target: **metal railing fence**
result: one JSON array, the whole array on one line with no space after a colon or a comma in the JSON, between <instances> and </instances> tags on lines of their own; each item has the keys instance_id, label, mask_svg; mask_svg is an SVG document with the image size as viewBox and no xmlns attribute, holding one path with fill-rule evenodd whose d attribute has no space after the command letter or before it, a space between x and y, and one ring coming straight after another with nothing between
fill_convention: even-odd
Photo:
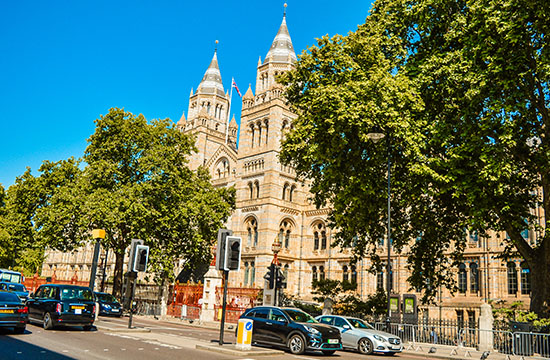
<instances>
[{"instance_id":1,"label":"metal railing fence","mask_svg":"<svg viewBox=\"0 0 550 360\"><path fill-rule=\"evenodd\" d=\"M528 356L534 359L550 359L550 334L544 333L522 332L515 332L499 330L482 330L475 328L460 328L456 326L431 325L433 326L390 323L389 331L386 327L386 323L382 322L377 322L373 324L375 329L388 332L394 335L399 336L404 344L424 344L443 345L457 347L473 348L478 349L481 343L487 346L491 351L509 355L522 356Z\"/></svg>"}]
</instances>

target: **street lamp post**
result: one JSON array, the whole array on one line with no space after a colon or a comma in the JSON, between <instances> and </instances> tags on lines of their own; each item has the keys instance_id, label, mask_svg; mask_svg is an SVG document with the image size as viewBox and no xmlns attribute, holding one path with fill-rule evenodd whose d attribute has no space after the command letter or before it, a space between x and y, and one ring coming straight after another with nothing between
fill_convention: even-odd
<instances>
[{"instance_id":1,"label":"street lamp post","mask_svg":"<svg viewBox=\"0 0 550 360\"><path fill-rule=\"evenodd\" d=\"M386 274L387 296L386 330L390 331L391 311L390 301L391 289L391 269L392 271L391 262L391 192L391 166L390 137L381 132L372 132L367 134L367 137L376 143L383 138L386 137L387 156L387 208L388 212L387 219L387 253Z\"/></svg>"}]
</instances>

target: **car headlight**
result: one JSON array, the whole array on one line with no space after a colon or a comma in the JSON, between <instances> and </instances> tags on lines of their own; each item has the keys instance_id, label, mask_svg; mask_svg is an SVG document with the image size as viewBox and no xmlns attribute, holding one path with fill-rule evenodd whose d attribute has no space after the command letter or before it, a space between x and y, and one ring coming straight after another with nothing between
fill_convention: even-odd
<instances>
[{"instance_id":1,"label":"car headlight","mask_svg":"<svg viewBox=\"0 0 550 360\"><path fill-rule=\"evenodd\" d=\"M316 335L321 333L316 329L309 326L304 326L307 331L311 333Z\"/></svg>"},{"instance_id":2,"label":"car headlight","mask_svg":"<svg viewBox=\"0 0 550 360\"><path fill-rule=\"evenodd\" d=\"M373 335L374 338L379 341L386 342L387 342L387 339L379 335Z\"/></svg>"}]
</instances>

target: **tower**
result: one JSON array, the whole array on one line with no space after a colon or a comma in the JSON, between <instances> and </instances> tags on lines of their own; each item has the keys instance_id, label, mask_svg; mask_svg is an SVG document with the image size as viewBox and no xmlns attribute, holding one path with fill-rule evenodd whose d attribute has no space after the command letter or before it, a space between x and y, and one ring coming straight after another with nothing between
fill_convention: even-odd
<instances>
[{"instance_id":1,"label":"tower","mask_svg":"<svg viewBox=\"0 0 550 360\"><path fill-rule=\"evenodd\" d=\"M183 114L177 125L183 131L194 135L196 139L195 144L198 150L190 159L190 169L196 169L200 166L205 166L209 169L215 185L227 185L233 177L237 160L236 143L238 127L234 119L228 124L229 115L228 111L230 103L229 95L224 90L221 74L218 63L217 50L215 50L213 57L196 91L191 90L187 118Z\"/></svg>"},{"instance_id":2,"label":"tower","mask_svg":"<svg viewBox=\"0 0 550 360\"><path fill-rule=\"evenodd\" d=\"M274 39L264 59L258 62L255 87L250 86L243 97L239 142L236 210L232 218L231 228L243 239L242 264L244 268L242 274L234 274L230 281L234 284L248 286L263 286L262 277L273 258L271 247L277 236L283 246L278 256L284 271L293 273L289 282L289 291L299 293L300 254L300 241L304 239L303 227L304 211L311 208L305 195L306 187L296 179L296 175L292 168L280 164L278 157L280 151L281 141L296 115L290 111L283 96L284 87L276 81L278 76L294 68L296 57L287 25L285 14Z\"/></svg>"}]
</instances>

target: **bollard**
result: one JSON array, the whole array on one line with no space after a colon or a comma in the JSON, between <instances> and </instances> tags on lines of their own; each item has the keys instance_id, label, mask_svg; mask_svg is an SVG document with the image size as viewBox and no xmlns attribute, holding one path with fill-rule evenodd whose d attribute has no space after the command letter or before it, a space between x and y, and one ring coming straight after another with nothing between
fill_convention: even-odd
<instances>
[{"instance_id":1,"label":"bollard","mask_svg":"<svg viewBox=\"0 0 550 360\"><path fill-rule=\"evenodd\" d=\"M238 323L237 336L236 348L242 350L251 350L251 345L253 325L253 320L249 319L239 319Z\"/></svg>"}]
</instances>

